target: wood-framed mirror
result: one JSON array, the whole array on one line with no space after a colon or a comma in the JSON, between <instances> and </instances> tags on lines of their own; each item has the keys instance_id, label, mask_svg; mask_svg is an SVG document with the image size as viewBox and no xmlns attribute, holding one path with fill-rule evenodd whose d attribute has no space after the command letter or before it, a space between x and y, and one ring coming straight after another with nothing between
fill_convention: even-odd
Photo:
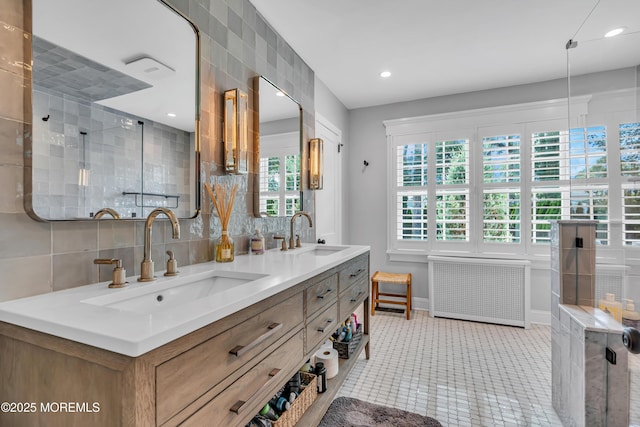
<instances>
[{"instance_id":1,"label":"wood-framed mirror","mask_svg":"<svg viewBox=\"0 0 640 427\"><path fill-rule=\"evenodd\" d=\"M254 216L259 217L284 217L291 216L302 208L302 109L299 103L263 76L258 76L254 81L255 109L259 120L254 120L258 127L256 131L256 145L254 149L256 156L258 183L254 196Z\"/></svg>"}]
</instances>

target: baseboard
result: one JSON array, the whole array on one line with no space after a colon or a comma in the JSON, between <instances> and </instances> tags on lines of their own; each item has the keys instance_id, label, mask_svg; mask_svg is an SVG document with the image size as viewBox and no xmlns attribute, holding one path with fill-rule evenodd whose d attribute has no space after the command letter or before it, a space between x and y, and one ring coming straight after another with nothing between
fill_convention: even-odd
<instances>
[{"instance_id":1,"label":"baseboard","mask_svg":"<svg viewBox=\"0 0 640 427\"><path fill-rule=\"evenodd\" d=\"M530 322L533 323L546 325L550 325L551 321L551 315L550 311L535 310L531 309L533 310L530 310Z\"/></svg>"},{"instance_id":2,"label":"baseboard","mask_svg":"<svg viewBox=\"0 0 640 427\"><path fill-rule=\"evenodd\" d=\"M530 319L530 323L541 324L546 325L550 325L551 321L551 315L550 311L536 310L531 309L529 313ZM429 299L427 298L413 297L412 300L413 308L414 310L429 311Z\"/></svg>"},{"instance_id":3,"label":"baseboard","mask_svg":"<svg viewBox=\"0 0 640 427\"><path fill-rule=\"evenodd\" d=\"M428 311L429 309L429 302L428 298L413 297L412 300L412 305L414 310Z\"/></svg>"}]
</instances>

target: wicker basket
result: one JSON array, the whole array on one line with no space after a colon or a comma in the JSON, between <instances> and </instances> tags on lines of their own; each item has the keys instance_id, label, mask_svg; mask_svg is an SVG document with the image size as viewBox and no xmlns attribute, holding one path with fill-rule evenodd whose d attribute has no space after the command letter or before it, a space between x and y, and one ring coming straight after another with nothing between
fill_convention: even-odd
<instances>
[{"instance_id":1,"label":"wicker basket","mask_svg":"<svg viewBox=\"0 0 640 427\"><path fill-rule=\"evenodd\" d=\"M301 387L305 387L304 388L297 398L292 402L290 409L282 413L278 420L272 422L272 427L294 427L296 424L315 400L317 396L317 376L309 373L301 372Z\"/></svg>"},{"instance_id":2,"label":"wicker basket","mask_svg":"<svg viewBox=\"0 0 640 427\"><path fill-rule=\"evenodd\" d=\"M333 347L337 350L339 354L339 358L349 359L355 350L358 346L362 338L362 324L359 324L352 338L349 342L333 342Z\"/></svg>"}]
</instances>

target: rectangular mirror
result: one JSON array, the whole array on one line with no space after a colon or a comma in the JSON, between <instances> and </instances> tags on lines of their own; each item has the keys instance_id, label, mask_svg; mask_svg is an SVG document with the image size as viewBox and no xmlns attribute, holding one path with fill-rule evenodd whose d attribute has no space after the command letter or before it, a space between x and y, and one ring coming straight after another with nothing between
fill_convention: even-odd
<instances>
[{"instance_id":1,"label":"rectangular mirror","mask_svg":"<svg viewBox=\"0 0 640 427\"><path fill-rule=\"evenodd\" d=\"M159 0L110 0L32 0L33 20L32 146L25 145L25 204L30 216L42 220L75 220L90 219L102 208L112 208L124 219L144 218L156 207L170 208L181 218L195 217L200 207L198 186L199 172L199 142L198 129L199 107L199 44L196 28L180 14Z\"/></svg>"},{"instance_id":2,"label":"rectangular mirror","mask_svg":"<svg viewBox=\"0 0 640 427\"><path fill-rule=\"evenodd\" d=\"M302 138L302 110L300 104L269 81L263 77L257 77L256 82L256 109L259 119L255 121L258 125L255 150L258 160L259 184L255 196L254 204L255 216L260 217L278 217L291 216L301 208L302 202L301 174L302 170L301 158Z\"/></svg>"}]
</instances>

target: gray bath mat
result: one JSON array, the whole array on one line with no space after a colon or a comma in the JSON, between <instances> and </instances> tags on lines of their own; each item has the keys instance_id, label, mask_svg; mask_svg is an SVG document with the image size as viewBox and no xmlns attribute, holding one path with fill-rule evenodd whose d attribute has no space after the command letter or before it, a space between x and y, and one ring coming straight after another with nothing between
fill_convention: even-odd
<instances>
[{"instance_id":1,"label":"gray bath mat","mask_svg":"<svg viewBox=\"0 0 640 427\"><path fill-rule=\"evenodd\" d=\"M340 397L333 401L321 421L318 427L443 427L436 419L429 417L397 409L377 405L352 398Z\"/></svg>"}]
</instances>

